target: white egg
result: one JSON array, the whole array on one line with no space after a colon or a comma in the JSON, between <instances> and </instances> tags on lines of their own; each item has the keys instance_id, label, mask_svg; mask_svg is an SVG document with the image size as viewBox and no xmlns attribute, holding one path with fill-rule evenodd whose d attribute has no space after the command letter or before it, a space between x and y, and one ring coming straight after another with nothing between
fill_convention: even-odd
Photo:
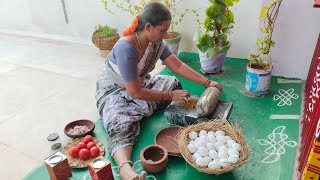
<instances>
[{"instance_id":1,"label":"white egg","mask_svg":"<svg viewBox=\"0 0 320 180\"><path fill-rule=\"evenodd\" d=\"M208 134L208 136L213 135L211 136L215 136L215 133L213 131L209 131Z\"/></svg>"},{"instance_id":2,"label":"white egg","mask_svg":"<svg viewBox=\"0 0 320 180\"><path fill-rule=\"evenodd\" d=\"M220 130L219 130L215 132L215 135L218 136L225 136L225 132Z\"/></svg>"},{"instance_id":3,"label":"white egg","mask_svg":"<svg viewBox=\"0 0 320 180\"><path fill-rule=\"evenodd\" d=\"M218 151L220 147L224 146L225 145L221 142L217 142L213 145L215 145L215 150Z\"/></svg>"},{"instance_id":4,"label":"white egg","mask_svg":"<svg viewBox=\"0 0 320 180\"><path fill-rule=\"evenodd\" d=\"M214 150L215 148L215 147L213 143L207 143L207 149L210 150Z\"/></svg>"},{"instance_id":5,"label":"white egg","mask_svg":"<svg viewBox=\"0 0 320 180\"><path fill-rule=\"evenodd\" d=\"M231 148L232 146L233 143L234 145L235 141L233 140L228 140L227 142L227 146Z\"/></svg>"},{"instance_id":6,"label":"white egg","mask_svg":"<svg viewBox=\"0 0 320 180\"><path fill-rule=\"evenodd\" d=\"M195 146L195 140L192 140L188 143L190 144L194 144Z\"/></svg>"},{"instance_id":7,"label":"white egg","mask_svg":"<svg viewBox=\"0 0 320 180\"><path fill-rule=\"evenodd\" d=\"M206 145L208 141L207 142L207 137L205 136L200 136L200 141L203 141Z\"/></svg>"},{"instance_id":8,"label":"white egg","mask_svg":"<svg viewBox=\"0 0 320 180\"><path fill-rule=\"evenodd\" d=\"M218 151L220 152L221 151L227 153L228 151L228 147L226 146L221 146Z\"/></svg>"},{"instance_id":9,"label":"white egg","mask_svg":"<svg viewBox=\"0 0 320 180\"><path fill-rule=\"evenodd\" d=\"M217 141L215 136L213 135L208 135L207 138L208 142L212 143L216 143Z\"/></svg>"},{"instance_id":10,"label":"white egg","mask_svg":"<svg viewBox=\"0 0 320 180\"><path fill-rule=\"evenodd\" d=\"M235 163L239 161L239 157L235 155L232 155L228 157L228 161L231 163Z\"/></svg>"},{"instance_id":11,"label":"white egg","mask_svg":"<svg viewBox=\"0 0 320 180\"><path fill-rule=\"evenodd\" d=\"M228 151L228 155L230 156L234 155L239 156L239 152L233 149L229 150Z\"/></svg>"},{"instance_id":12,"label":"white egg","mask_svg":"<svg viewBox=\"0 0 320 180\"><path fill-rule=\"evenodd\" d=\"M196 150L195 145L190 143L191 144L188 144L187 148L189 149L187 150L191 153L194 153Z\"/></svg>"},{"instance_id":13,"label":"white egg","mask_svg":"<svg viewBox=\"0 0 320 180\"><path fill-rule=\"evenodd\" d=\"M207 156L209 152L208 153L208 149L204 147L200 147L199 150L199 154L203 156Z\"/></svg>"},{"instance_id":14,"label":"white egg","mask_svg":"<svg viewBox=\"0 0 320 180\"><path fill-rule=\"evenodd\" d=\"M197 158L196 160L196 164L201 167L205 167L206 165L206 160L203 158Z\"/></svg>"},{"instance_id":15,"label":"white egg","mask_svg":"<svg viewBox=\"0 0 320 180\"><path fill-rule=\"evenodd\" d=\"M222 167L223 168L229 166L230 164L228 160L229 159L220 159L220 164Z\"/></svg>"},{"instance_id":16,"label":"white egg","mask_svg":"<svg viewBox=\"0 0 320 180\"><path fill-rule=\"evenodd\" d=\"M200 140L198 142L197 141L195 145L196 149L199 149L201 147L205 147L206 145L206 143L204 141Z\"/></svg>"},{"instance_id":17,"label":"white egg","mask_svg":"<svg viewBox=\"0 0 320 180\"><path fill-rule=\"evenodd\" d=\"M228 154L227 153L223 151L219 151L218 153L218 157L221 159L228 159Z\"/></svg>"},{"instance_id":18,"label":"white egg","mask_svg":"<svg viewBox=\"0 0 320 180\"><path fill-rule=\"evenodd\" d=\"M213 159L212 162L220 162L220 159Z\"/></svg>"},{"instance_id":19,"label":"white egg","mask_svg":"<svg viewBox=\"0 0 320 180\"><path fill-rule=\"evenodd\" d=\"M209 153L209 157L214 160L218 158L218 153L214 150L210 150Z\"/></svg>"},{"instance_id":20,"label":"white egg","mask_svg":"<svg viewBox=\"0 0 320 180\"><path fill-rule=\"evenodd\" d=\"M192 139L192 140L197 138L197 133L195 131L191 131L190 133L189 131L189 138Z\"/></svg>"},{"instance_id":21,"label":"white egg","mask_svg":"<svg viewBox=\"0 0 320 180\"><path fill-rule=\"evenodd\" d=\"M212 160L210 157L206 156L204 158L206 162L206 166L213 161Z\"/></svg>"},{"instance_id":22,"label":"white egg","mask_svg":"<svg viewBox=\"0 0 320 180\"><path fill-rule=\"evenodd\" d=\"M208 168L212 170L216 170L221 169L221 166L219 162L211 162L210 164L209 162Z\"/></svg>"},{"instance_id":23,"label":"white egg","mask_svg":"<svg viewBox=\"0 0 320 180\"><path fill-rule=\"evenodd\" d=\"M199 149L196 148L195 154L196 153L200 154Z\"/></svg>"},{"instance_id":24,"label":"white egg","mask_svg":"<svg viewBox=\"0 0 320 180\"><path fill-rule=\"evenodd\" d=\"M202 157L199 153L194 153L192 156L194 160L195 160Z\"/></svg>"},{"instance_id":25,"label":"white egg","mask_svg":"<svg viewBox=\"0 0 320 180\"><path fill-rule=\"evenodd\" d=\"M228 163L229 162L228 159L223 158L218 161L221 163Z\"/></svg>"},{"instance_id":26,"label":"white egg","mask_svg":"<svg viewBox=\"0 0 320 180\"><path fill-rule=\"evenodd\" d=\"M198 142L200 139L200 137L196 137L195 140L195 142Z\"/></svg>"},{"instance_id":27,"label":"white egg","mask_svg":"<svg viewBox=\"0 0 320 180\"><path fill-rule=\"evenodd\" d=\"M232 148L235 150L240 151L241 149L241 145L237 143L233 143L235 144L232 144Z\"/></svg>"},{"instance_id":28,"label":"white egg","mask_svg":"<svg viewBox=\"0 0 320 180\"><path fill-rule=\"evenodd\" d=\"M219 142L225 143L225 137L224 136L220 136L220 135L216 137L216 140Z\"/></svg>"},{"instance_id":29,"label":"white egg","mask_svg":"<svg viewBox=\"0 0 320 180\"><path fill-rule=\"evenodd\" d=\"M229 136L225 136L226 143L228 140L232 140L233 139Z\"/></svg>"},{"instance_id":30,"label":"white egg","mask_svg":"<svg viewBox=\"0 0 320 180\"><path fill-rule=\"evenodd\" d=\"M199 136L207 136L207 131L203 130L202 129L199 133Z\"/></svg>"}]
</instances>

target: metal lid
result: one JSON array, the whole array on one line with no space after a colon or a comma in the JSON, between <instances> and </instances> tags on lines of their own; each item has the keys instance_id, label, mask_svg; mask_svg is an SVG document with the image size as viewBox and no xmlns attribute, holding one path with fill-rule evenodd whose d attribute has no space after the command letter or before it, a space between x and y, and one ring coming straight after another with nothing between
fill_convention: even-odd
<instances>
[{"instance_id":1,"label":"metal lid","mask_svg":"<svg viewBox=\"0 0 320 180\"><path fill-rule=\"evenodd\" d=\"M58 133L54 133L50 134L47 138L48 141L54 141L58 139L59 137Z\"/></svg>"},{"instance_id":2,"label":"metal lid","mask_svg":"<svg viewBox=\"0 0 320 180\"><path fill-rule=\"evenodd\" d=\"M63 159L64 158L60 155L52 155L54 156L50 157L49 162L51 164L56 164L62 161Z\"/></svg>"},{"instance_id":3,"label":"metal lid","mask_svg":"<svg viewBox=\"0 0 320 180\"><path fill-rule=\"evenodd\" d=\"M95 160L94 160L92 164L92 167L98 169L96 168L101 168L105 166L107 162L106 161L104 158L99 158Z\"/></svg>"}]
</instances>

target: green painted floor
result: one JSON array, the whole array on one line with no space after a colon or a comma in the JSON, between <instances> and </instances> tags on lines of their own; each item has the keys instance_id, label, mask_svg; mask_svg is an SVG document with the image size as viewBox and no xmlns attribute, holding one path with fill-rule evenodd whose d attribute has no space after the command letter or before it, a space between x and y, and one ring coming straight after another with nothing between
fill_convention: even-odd
<instances>
[{"instance_id":1,"label":"green painted floor","mask_svg":"<svg viewBox=\"0 0 320 180\"><path fill-rule=\"evenodd\" d=\"M271 81L270 94L264 97L256 98L245 96L243 92L244 88L246 71L246 60L227 58L225 62L224 73L216 76L211 75L206 77L217 81L222 85L223 89L221 100L227 101L233 103L233 109L230 116L230 121L240 123L244 136L250 147L251 151L248 162L243 166L229 173L216 176L199 172L185 162L183 158L175 157L170 157L168 166L166 170L157 174L148 173L147 179L156 179L160 180L165 179L202 179L243 179L248 180L252 179L267 180L291 180L293 174L298 137L298 132L301 98L301 81L294 79L289 79L273 76ZM170 125L163 115L163 110L158 110L149 118L142 123L141 133L139 138L139 142L134 148L132 160L135 162L134 169L140 173L143 169L139 160L139 152L146 146L154 143L153 138L159 130ZM199 70L199 65L198 54L184 53L180 53L179 57L194 69ZM28 180L44 180L49 179L45 166L41 167L32 172L23 179ZM181 80L184 89L188 89L192 95L201 95L204 90L202 86L177 77ZM73 176L69 179L80 180L90 179L89 173L86 168L72 170ZM97 121L94 135L101 140L106 145L106 134L100 121ZM173 75L167 68L160 74ZM119 179L116 167L113 168L115 179ZM116 165L112 159L112 165Z\"/></svg>"}]
</instances>

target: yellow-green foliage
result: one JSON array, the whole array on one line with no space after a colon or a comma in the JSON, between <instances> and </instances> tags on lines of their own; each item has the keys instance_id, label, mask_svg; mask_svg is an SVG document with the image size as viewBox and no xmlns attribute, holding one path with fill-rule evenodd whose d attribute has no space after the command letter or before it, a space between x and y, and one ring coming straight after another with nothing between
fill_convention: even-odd
<instances>
[{"instance_id":1,"label":"yellow-green foliage","mask_svg":"<svg viewBox=\"0 0 320 180\"><path fill-rule=\"evenodd\" d=\"M99 36L106 37L110 36L116 33L117 31L117 29L115 28L110 27L107 25L103 26L99 25L95 27L95 31Z\"/></svg>"}]
</instances>

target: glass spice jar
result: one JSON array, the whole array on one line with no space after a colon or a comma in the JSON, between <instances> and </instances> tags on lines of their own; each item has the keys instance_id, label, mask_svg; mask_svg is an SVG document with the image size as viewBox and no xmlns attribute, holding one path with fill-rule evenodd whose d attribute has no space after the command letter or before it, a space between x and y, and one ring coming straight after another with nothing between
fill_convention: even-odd
<instances>
[{"instance_id":1,"label":"glass spice jar","mask_svg":"<svg viewBox=\"0 0 320 180\"><path fill-rule=\"evenodd\" d=\"M50 134L47 138L48 142L49 142L50 150L51 154L55 153L59 151L60 151L62 144L61 146L61 141L59 137L58 133L54 133Z\"/></svg>"}]
</instances>

